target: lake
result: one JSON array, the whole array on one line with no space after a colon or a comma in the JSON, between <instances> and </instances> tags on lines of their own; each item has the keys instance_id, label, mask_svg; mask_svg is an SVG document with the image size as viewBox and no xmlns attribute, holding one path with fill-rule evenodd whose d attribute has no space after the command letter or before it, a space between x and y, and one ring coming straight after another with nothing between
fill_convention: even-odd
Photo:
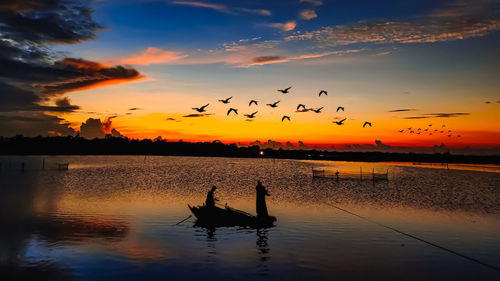
<instances>
[{"instance_id":1,"label":"lake","mask_svg":"<svg viewBox=\"0 0 500 281\"><path fill-rule=\"evenodd\" d=\"M500 280L500 174L497 167L458 166L451 169L436 168L431 165L411 165L399 163L373 163L227 158L140 156L0 156L0 271L2 280L191 280L199 278L206 280L464 280ZM210 186L217 185L216 196L220 203L255 214L255 187L259 179L272 195L266 199L269 213L277 217L276 227L261 229L226 227L208 229L194 226L194 217L178 224L190 215L187 205L203 204ZM388 181L312 178L312 168L339 171L340 175L355 174L360 170L388 173ZM68 162L69 170L57 170L57 164Z\"/></svg>"}]
</instances>

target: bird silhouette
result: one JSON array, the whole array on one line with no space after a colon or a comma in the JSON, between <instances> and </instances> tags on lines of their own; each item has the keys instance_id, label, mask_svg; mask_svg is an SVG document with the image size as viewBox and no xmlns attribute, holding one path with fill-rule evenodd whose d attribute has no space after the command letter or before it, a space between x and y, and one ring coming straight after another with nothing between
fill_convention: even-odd
<instances>
[{"instance_id":1,"label":"bird silhouette","mask_svg":"<svg viewBox=\"0 0 500 281\"><path fill-rule=\"evenodd\" d=\"M192 108L193 110L197 110L196 111L201 113L206 111L205 108L210 104L207 104L203 106L198 108Z\"/></svg>"},{"instance_id":2,"label":"bird silhouette","mask_svg":"<svg viewBox=\"0 0 500 281\"><path fill-rule=\"evenodd\" d=\"M319 93L319 96L323 95L321 94L328 95L327 91L323 90L322 89Z\"/></svg>"},{"instance_id":3,"label":"bird silhouette","mask_svg":"<svg viewBox=\"0 0 500 281\"><path fill-rule=\"evenodd\" d=\"M248 117L249 118L255 118L255 114L259 111L255 111L257 112L253 112L252 114L245 114L244 116Z\"/></svg>"},{"instance_id":4,"label":"bird silhouette","mask_svg":"<svg viewBox=\"0 0 500 281\"><path fill-rule=\"evenodd\" d=\"M417 135L420 135L421 133L422 132L418 132Z\"/></svg>"},{"instance_id":5,"label":"bird silhouette","mask_svg":"<svg viewBox=\"0 0 500 281\"><path fill-rule=\"evenodd\" d=\"M316 113L321 113L321 110L325 107L319 107L321 108L314 109L312 110Z\"/></svg>"},{"instance_id":6,"label":"bird silhouette","mask_svg":"<svg viewBox=\"0 0 500 281\"><path fill-rule=\"evenodd\" d=\"M408 130L411 130L412 128L413 127L409 127Z\"/></svg>"},{"instance_id":7,"label":"bird silhouette","mask_svg":"<svg viewBox=\"0 0 500 281\"><path fill-rule=\"evenodd\" d=\"M287 120L290 121L290 117L285 115L284 115L281 120L282 123L285 119L289 119Z\"/></svg>"},{"instance_id":8,"label":"bird silhouette","mask_svg":"<svg viewBox=\"0 0 500 281\"><path fill-rule=\"evenodd\" d=\"M403 133L405 131L403 130L399 130L400 133Z\"/></svg>"},{"instance_id":9,"label":"bird silhouette","mask_svg":"<svg viewBox=\"0 0 500 281\"><path fill-rule=\"evenodd\" d=\"M414 133L414 131L410 131L410 133Z\"/></svg>"},{"instance_id":10,"label":"bird silhouette","mask_svg":"<svg viewBox=\"0 0 500 281\"><path fill-rule=\"evenodd\" d=\"M343 122L347 119L345 118L339 121L335 121L331 122L334 123L338 125L344 125Z\"/></svg>"},{"instance_id":11,"label":"bird silhouette","mask_svg":"<svg viewBox=\"0 0 500 281\"><path fill-rule=\"evenodd\" d=\"M421 130L421 128L419 128L416 130Z\"/></svg>"},{"instance_id":12,"label":"bird silhouette","mask_svg":"<svg viewBox=\"0 0 500 281\"><path fill-rule=\"evenodd\" d=\"M227 111L227 115L229 115L231 112L232 111L236 114L238 115L238 113L237 109L233 108L231 108Z\"/></svg>"},{"instance_id":13,"label":"bird silhouette","mask_svg":"<svg viewBox=\"0 0 500 281\"><path fill-rule=\"evenodd\" d=\"M232 95L231 97L224 99L219 100L217 101L221 102L225 104L228 104L230 99L232 99Z\"/></svg>"},{"instance_id":14,"label":"bird silhouette","mask_svg":"<svg viewBox=\"0 0 500 281\"><path fill-rule=\"evenodd\" d=\"M437 132L439 130L436 129L433 131Z\"/></svg>"},{"instance_id":15,"label":"bird silhouette","mask_svg":"<svg viewBox=\"0 0 500 281\"><path fill-rule=\"evenodd\" d=\"M462 137L460 136L462 135L457 135L458 138Z\"/></svg>"},{"instance_id":16,"label":"bird silhouette","mask_svg":"<svg viewBox=\"0 0 500 281\"><path fill-rule=\"evenodd\" d=\"M277 102L270 104L265 104L273 108L277 107L277 104L281 101L277 101Z\"/></svg>"},{"instance_id":17,"label":"bird silhouette","mask_svg":"<svg viewBox=\"0 0 500 281\"><path fill-rule=\"evenodd\" d=\"M305 111L306 108L304 104L299 104L297 107L297 112L301 106Z\"/></svg>"},{"instance_id":18,"label":"bird silhouette","mask_svg":"<svg viewBox=\"0 0 500 281\"><path fill-rule=\"evenodd\" d=\"M337 112L340 110L344 111L344 107L340 106L339 106L336 111Z\"/></svg>"},{"instance_id":19,"label":"bird silhouette","mask_svg":"<svg viewBox=\"0 0 500 281\"><path fill-rule=\"evenodd\" d=\"M427 127L425 130L424 128L424 131L428 131Z\"/></svg>"},{"instance_id":20,"label":"bird silhouette","mask_svg":"<svg viewBox=\"0 0 500 281\"><path fill-rule=\"evenodd\" d=\"M367 121L365 121L363 125L363 129L366 125L370 125L368 126L372 127L372 123Z\"/></svg>"},{"instance_id":21,"label":"bird silhouette","mask_svg":"<svg viewBox=\"0 0 500 281\"><path fill-rule=\"evenodd\" d=\"M451 135L451 134L447 136L449 137L453 136Z\"/></svg>"},{"instance_id":22,"label":"bird silhouette","mask_svg":"<svg viewBox=\"0 0 500 281\"><path fill-rule=\"evenodd\" d=\"M451 130L448 130L448 132L451 132Z\"/></svg>"},{"instance_id":23,"label":"bird silhouette","mask_svg":"<svg viewBox=\"0 0 500 281\"><path fill-rule=\"evenodd\" d=\"M429 135L434 135L431 133L429 133Z\"/></svg>"},{"instance_id":24,"label":"bird silhouette","mask_svg":"<svg viewBox=\"0 0 500 281\"><path fill-rule=\"evenodd\" d=\"M440 133L444 133L444 131L440 131Z\"/></svg>"},{"instance_id":25,"label":"bird silhouette","mask_svg":"<svg viewBox=\"0 0 500 281\"><path fill-rule=\"evenodd\" d=\"M442 127L446 127L446 125L442 125Z\"/></svg>"},{"instance_id":26,"label":"bird silhouette","mask_svg":"<svg viewBox=\"0 0 500 281\"><path fill-rule=\"evenodd\" d=\"M430 127L432 127L432 124L427 125Z\"/></svg>"},{"instance_id":27,"label":"bird silhouette","mask_svg":"<svg viewBox=\"0 0 500 281\"><path fill-rule=\"evenodd\" d=\"M286 94L290 92L288 91L293 87L288 87L288 88L276 90L278 91L282 93L282 94Z\"/></svg>"},{"instance_id":28,"label":"bird silhouette","mask_svg":"<svg viewBox=\"0 0 500 281\"><path fill-rule=\"evenodd\" d=\"M249 102L249 106L253 105L251 104L254 103L256 105L258 105L258 101L256 100L252 100Z\"/></svg>"}]
</instances>

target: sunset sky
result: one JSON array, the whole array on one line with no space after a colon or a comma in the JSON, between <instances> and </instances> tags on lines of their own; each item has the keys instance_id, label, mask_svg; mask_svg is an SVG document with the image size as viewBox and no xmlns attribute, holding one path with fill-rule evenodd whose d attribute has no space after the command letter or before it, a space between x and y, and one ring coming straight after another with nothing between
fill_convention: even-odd
<instances>
[{"instance_id":1,"label":"sunset sky","mask_svg":"<svg viewBox=\"0 0 500 281\"><path fill-rule=\"evenodd\" d=\"M101 132L136 138L154 138L158 136L171 140L241 142L276 140L295 143L300 140L309 145L325 145L366 144L381 139L385 144L401 146L430 146L443 143L450 147L500 147L500 0L404 1L335 1L331 0L229 1L109 0L96 1L32 0L6 0L0 4L0 136L73 135L83 125ZM324 107L321 113L295 111L299 102L310 108ZM198 113L191 108L209 104L204 116L184 117ZM225 115L230 107L237 108L239 115ZM242 115L256 112L256 117L251 122ZM290 87L290 94L283 94L276 90ZM251 99L259 100L259 106L247 105ZM228 105L217 101L233 96ZM328 96L317 96L320 90L328 90ZM279 100L277 109L265 106ZM291 116L291 121L280 122L283 115ZM331 123L346 118L343 126ZM372 127L362 127L365 121L372 122ZM342 105L346 111L335 111Z\"/></svg>"}]
</instances>

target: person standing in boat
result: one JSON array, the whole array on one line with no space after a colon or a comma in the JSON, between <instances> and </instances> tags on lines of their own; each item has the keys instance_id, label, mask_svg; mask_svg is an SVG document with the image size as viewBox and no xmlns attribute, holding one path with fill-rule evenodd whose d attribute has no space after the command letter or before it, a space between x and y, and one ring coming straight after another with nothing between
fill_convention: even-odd
<instances>
[{"instance_id":1,"label":"person standing in boat","mask_svg":"<svg viewBox=\"0 0 500 281\"><path fill-rule=\"evenodd\" d=\"M257 217L267 217L269 216L266 204L266 196L270 196L270 195L266 189L259 180L258 183L256 187L257 196L256 201L256 207Z\"/></svg>"},{"instance_id":2,"label":"person standing in boat","mask_svg":"<svg viewBox=\"0 0 500 281\"><path fill-rule=\"evenodd\" d=\"M213 186L209 192L208 192L205 205L208 207L212 208L215 207L215 201L217 201L219 200L214 197L214 193L216 189L216 186Z\"/></svg>"}]
</instances>

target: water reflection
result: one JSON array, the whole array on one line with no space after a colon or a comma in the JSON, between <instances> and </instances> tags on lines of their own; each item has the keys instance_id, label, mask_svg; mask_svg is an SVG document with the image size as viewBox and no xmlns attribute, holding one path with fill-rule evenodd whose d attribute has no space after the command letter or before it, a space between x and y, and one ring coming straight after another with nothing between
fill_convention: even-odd
<instances>
[{"instance_id":1,"label":"water reflection","mask_svg":"<svg viewBox=\"0 0 500 281\"><path fill-rule=\"evenodd\" d=\"M259 262L257 266L257 273L260 275L267 275L269 272L269 268L268 261L269 261L271 257L270 248L268 242L268 229L257 229L256 232L258 238L256 243L258 256L259 258Z\"/></svg>"},{"instance_id":2,"label":"water reflection","mask_svg":"<svg viewBox=\"0 0 500 281\"><path fill-rule=\"evenodd\" d=\"M328 204L333 204L500 267L500 175L492 173L390 166L389 182L312 180L311 169L326 163L285 160L172 157L151 157L144 161L143 157L81 157L71 156L63 159L71 163L68 171L33 171L28 160L24 174L19 170L0 170L0 271L20 277L40 274L41 279L58 280L77 279L81 280L114 279L120 280L155 279L172 276L179 280L211 277L226 280L265 280L277 278L292 280L304 279L329 280L339 276L351 280L365 280L389 277L393 279L408 279L409 271L415 279L496 280L497 274L448 254L341 212ZM194 219L173 226L191 213L185 204L204 200L207 188L217 184L219 202L255 214L255 179L260 179L272 195L268 202L269 213L279 218L276 227L271 229L219 228L193 228ZM376 164L328 162L334 167L357 170L360 165L380 165Z\"/></svg>"}]
</instances>

